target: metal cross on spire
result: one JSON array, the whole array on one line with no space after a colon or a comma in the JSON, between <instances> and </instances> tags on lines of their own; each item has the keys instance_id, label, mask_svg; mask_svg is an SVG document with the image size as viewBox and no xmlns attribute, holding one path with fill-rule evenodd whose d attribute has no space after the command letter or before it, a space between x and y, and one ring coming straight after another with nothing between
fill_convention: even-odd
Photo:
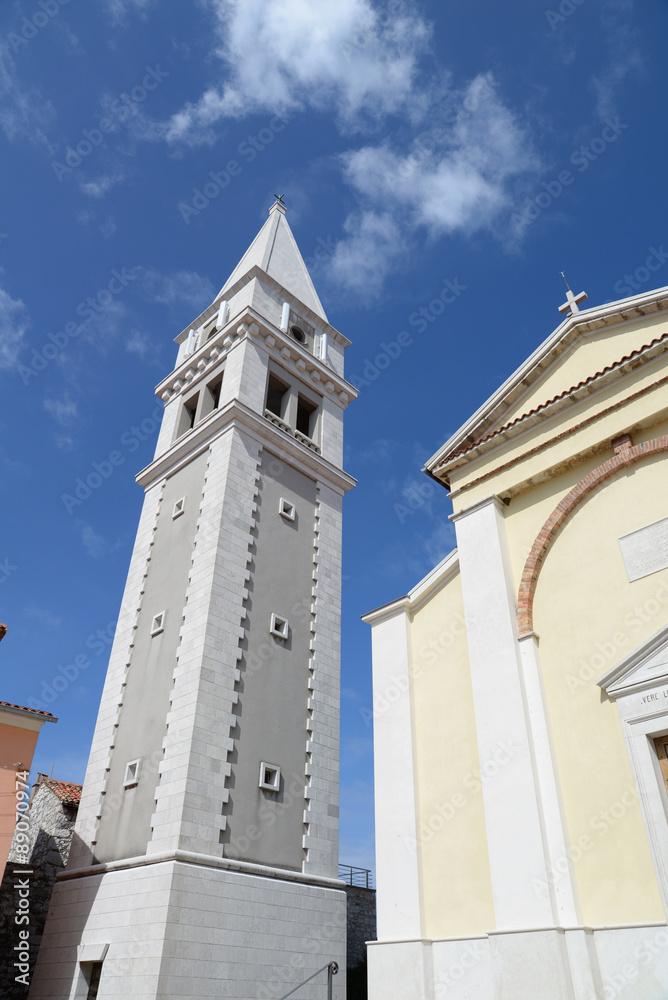
<instances>
[{"instance_id":1,"label":"metal cross on spire","mask_svg":"<svg viewBox=\"0 0 668 1000\"><path fill-rule=\"evenodd\" d=\"M576 296L570 288L566 279L564 271L560 271L566 285L567 291L567 302L558 307L560 312L564 314L572 315L580 312L579 305L588 298L587 294L583 291Z\"/></svg>"},{"instance_id":2,"label":"metal cross on spire","mask_svg":"<svg viewBox=\"0 0 668 1000\"><path fill-rule=\"evenodd\" d=\"M274 197L276 198L278 203L284 207L285 207L284 199L284 195L283 194L279 195L275 193L274 192Z\"/></svg>"}]
</instances>

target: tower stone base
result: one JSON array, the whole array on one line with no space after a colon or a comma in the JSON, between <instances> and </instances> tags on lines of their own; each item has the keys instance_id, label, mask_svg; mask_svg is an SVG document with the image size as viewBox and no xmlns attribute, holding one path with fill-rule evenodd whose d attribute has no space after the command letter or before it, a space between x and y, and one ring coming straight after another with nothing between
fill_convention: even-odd
<instances>
[{"instance_id":1,"label":"tower stone base","mask_svg":"<svg viewBox=\"0 0 668 1000\"><path fill-rule=\"evenodd\" d=\"M50 919L42 942L30 992L30 1000L85 1000L93 963L103 961L98 1000L153 1000L164 997L234 1000L279 999L327 963L336 960L342 972L334 981L334 998L345 997L346 892L323 880L304 881L302 875L268 869L260 875L260 866L221 867L220 859L180 854L157 863L120 867L101 865L98 872L60 881L53 894ZM299 1000L321 1000L325 973L299 991Z\"/></svg>"},{"instance_id":2,"label":"tower stone base","mask_svg":"<svg viewBox=\"0 0 668 1000\"><path fill-rule=\"evenodd\" d=\"M628 927L578 928L549 928L532 931L492 932L482 937L429 941L373 942L368 950L370 1000L462 1000L614 1000L666 1000L668 987L668 931L665 925L637 925Z\"/></svg>"}]
</instances>

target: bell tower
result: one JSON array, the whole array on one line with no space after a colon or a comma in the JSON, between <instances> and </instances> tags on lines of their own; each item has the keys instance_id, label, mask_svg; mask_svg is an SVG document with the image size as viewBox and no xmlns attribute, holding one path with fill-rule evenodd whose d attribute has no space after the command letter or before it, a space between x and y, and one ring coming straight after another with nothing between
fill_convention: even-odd
<instances>
[{"instance_id":1,"label":"bell tower","mask_svg":"<svg viewBox=\"0 0 668 1000\"><path fill-rule=\"evenodd\" d=\"M266 223L212 304L179 336L176 368L155 390L166 406L153 462L137 476L145 497L95 731L69 867L55 890L30 993L30 998L161 997L279 998L331 960L345 966L346 902L338 876L338 755L342 496L355 482L342 470L343 412L356 391L343 378L343 352L349 342L329 324L278 199ZM339 976L334 995L345 997L344 976ZM299 997L316 997L318 986L304 987Z\"/></svg>"}]
</instances>

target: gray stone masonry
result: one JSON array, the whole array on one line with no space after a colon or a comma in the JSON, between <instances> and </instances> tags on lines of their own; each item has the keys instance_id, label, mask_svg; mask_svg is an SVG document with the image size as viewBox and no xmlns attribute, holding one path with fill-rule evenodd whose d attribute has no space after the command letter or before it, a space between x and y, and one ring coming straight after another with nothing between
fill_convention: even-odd
<instances>
[{"instance_id":1,"label":"gray stone masonry","mask_svg":"<svg viewBox=\"0 0 668 1000\"><path fill-rule=\"evenodd\" d=\"M59 782L51 782L40 774L31 794L30 806L24 816L27 831L22 826L15 832L0 890L0 996L5 1000L27 997L29 987L15 980L22 971L13 964L19 960L18 946L22 944L20 930L29 930L29 972L27 980L31 977L40 943L52 893L58 873L63 870L68 860L77 812L76 798L81 787ZM20 909L19 888L23 888L24 899L27 903L26 909Z\"/></svg>"},{"instance_id":2,"label":"gray stone masonry","mask_svg":"<svg viewBox=\"0 0 668 1000\"><path fill-rule=\"evenodd\" d=\"M352 969L366 962L366 941L376 940L376 895L375 890L346 884L345 888L347 899L347 963L348 969Z\"/></svg>"}]
</instances>

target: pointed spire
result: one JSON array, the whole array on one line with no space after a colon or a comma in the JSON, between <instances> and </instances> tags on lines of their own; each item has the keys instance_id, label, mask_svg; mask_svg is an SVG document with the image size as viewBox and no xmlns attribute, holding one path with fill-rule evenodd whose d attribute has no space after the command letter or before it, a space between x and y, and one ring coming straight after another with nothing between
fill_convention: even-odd
<instances>
[{"instance_id":1,"label":"pointed spire","mask_svg":"<svg viewBox=\"0 0 668 1000\"><path fill-rule=\"evenodd\" d=\"M286 218L286 207L281 197L276 200L270 209L268 219L222 289L218 297L222 296L255 266L260 267L284 288L327 322L327 318L308 271Z\"/></svg>"}]
</instances>

